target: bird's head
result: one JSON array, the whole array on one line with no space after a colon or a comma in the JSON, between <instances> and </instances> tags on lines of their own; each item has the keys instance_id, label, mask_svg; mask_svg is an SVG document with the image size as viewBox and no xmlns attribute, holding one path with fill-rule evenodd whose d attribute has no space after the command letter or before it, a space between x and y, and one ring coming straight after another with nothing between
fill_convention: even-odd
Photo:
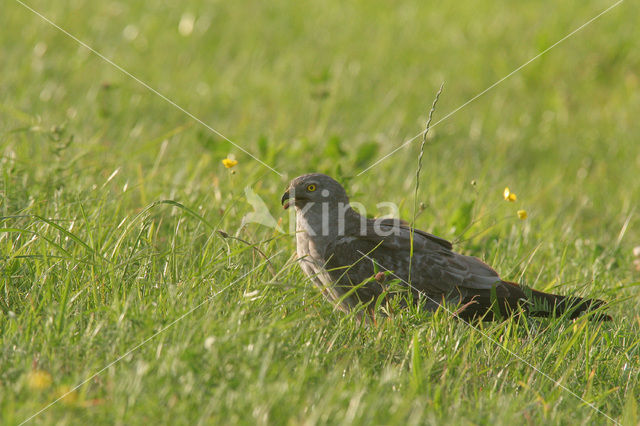
<instances>
[{"instance_id":1,"label":"bird's head","mask_svg":"<svg viewBox=\"0 0 640 426\"><path fill-rule=\"evenodd\" d=\"M281 200L282 205L286 209L292 204L298 208L302 208L309 203L316 203L318 204L325 203L335 204L342 203L346 205L350 202L342 185L332 178L326 175L318 173L313 173L300 176L291 181Z\"/></svg>"}]
</instances>

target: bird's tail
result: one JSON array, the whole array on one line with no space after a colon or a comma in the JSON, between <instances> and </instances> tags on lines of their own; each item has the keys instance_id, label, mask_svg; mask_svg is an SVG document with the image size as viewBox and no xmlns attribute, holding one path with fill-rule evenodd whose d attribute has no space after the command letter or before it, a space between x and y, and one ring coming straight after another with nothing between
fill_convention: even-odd
<instances>
[{"instance_id":1,"label":"bird's tail","mask_svg":"<svg viewBox=\"0 0 640 426\"><path fill-rule=\"evenodd\" d=\"M597 299L588 299L571 296L564 296L546 293L530 289L531 293L529 300L531 303L529 310L530 315L543 317L558 316L567 314L568 318L573 319L585 314L595 311L605 305L604 301ZM593 320L608 321L613 318L601 312L598 312L593 315Z\"/></svg>"}]
</instances>

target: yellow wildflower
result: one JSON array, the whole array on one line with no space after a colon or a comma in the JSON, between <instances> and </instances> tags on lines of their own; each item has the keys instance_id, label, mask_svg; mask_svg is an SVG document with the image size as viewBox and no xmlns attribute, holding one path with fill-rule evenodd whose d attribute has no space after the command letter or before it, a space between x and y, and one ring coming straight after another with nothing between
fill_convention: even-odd
<instances>
[{"instance_id":1,"label":"yellow wildflower","mask_svg":"<svg viewBox=\"0 0 640 426\"><path fill-rule=\"evenodd\" d=\"M527 219L528 215L526 210L518 210L517 213L517 215L520 220L524 220Z\"/></svg>"},{"instance_id":2,"label":"yellow wildflower","mask_svg":"<svg viewBox=\"0 0 640 426\"><path fill-rule=\"evenodd\" d=\"M32 370L27 376L27 383L29 388L33 390L43 390L48 388L52 383L52 379L51 375L47 372L43 370Z\"/></svg>"},{"instance_id":3,"label":"yellow wildflower","mask_svg":"<svg viewBox=\"0 0 640 426\"><path fill-rule=\"evenodd\" d=\"M234 159L228 158L226 158L222 160L223 165L227 168L229 169L237 165L238 163L238 161Z\"/></svg>"},{"instance_id":4,"label":"yellow wildflower","mask_svg":"<svg viewBox=\"0 0 640 426\"><path fill-rule=\"evenodd\" d=\"M503 196L506 201L513 202L517 201L517 197L515 193L512 193L508 187L507 187L504 189Z\"/></svg>"},{"instance_id":5,"label":"yellow wildflower","mask_svg":"<svg viewBox=\"0 0 640 426\"><path fill-rule=\"evenodd\" d=\"M61 398L61 402L66 405L74 405L78 400L78 395L76 391L71 389L68 385L61 385L56 390L56 397Z\"/></svg>"}]
</instances>

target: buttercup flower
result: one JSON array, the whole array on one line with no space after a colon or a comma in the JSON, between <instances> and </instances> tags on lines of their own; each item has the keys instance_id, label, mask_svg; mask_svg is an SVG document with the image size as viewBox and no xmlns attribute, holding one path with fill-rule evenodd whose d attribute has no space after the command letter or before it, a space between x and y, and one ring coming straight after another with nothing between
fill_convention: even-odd
<instances>
[{"instance_id":1,"label":"buttercup flower","mask_svg":"<svg viewBox=\"0 0 640 426\"><path fill-rule=\"evenodd\" d=\"M222 160L223 165L227 168L229 169L237 165L238 163L238 161L234 159L228 158L226 158Z\"/></svg>"},{"instance_id":2,"label":"buttercup flower","mask_svg":"<svg viewBox=\"0 0 640 426\"><path fill-rule=\"evenodd\" d=\"M526 210L518 210L517 213L517 215L520 220L524 220L527 219L528 215Z\"/></svg>"},{"instance_id":3,"label":"buttercup flower","mask_svg":"<svg viewBox=\"0 0 640 426\"><path fill-rule=\"evenodd\" d=\"M56 390L56 394L61 400L63 404L68 405L74 405L78 400L78 395L76 391L71 389L68 385L61 385Z\"/></svg>"},{"instance_id":4,"label":"buttercup flower","mask_svg":"<svg viewBox=\"0 0 640 426\"><path fill-rule=\"evenodd\" d=\"M507 201L511 202L515 202L517 199L517 198L516 194L511 192L509 188L510 187L505 187L503 194L504 199Z\"/></svg>"},{"instance_id":5,"label":"buttercup flower","mask_svg":"<svg viewBox=\"0 0 640 426\"><path fill-rule=\"evenodd\" d=\"M43 370L32 370L27 377L27 383L29 388L33 390L43 390L48 388L52 383L52 379L51 375L47 372Z\"/></svg>"}]
</instances>

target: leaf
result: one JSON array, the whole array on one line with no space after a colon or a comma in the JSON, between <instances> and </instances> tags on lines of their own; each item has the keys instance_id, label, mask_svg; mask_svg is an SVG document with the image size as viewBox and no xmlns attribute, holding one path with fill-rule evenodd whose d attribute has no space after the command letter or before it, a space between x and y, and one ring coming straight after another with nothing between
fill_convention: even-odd
<instances>
[{"instance_id":1,"label":"leaf","mask_svg":"<svg viewBox=\"0 0 640 426\"><path fill-rule=\"evenodd\" d=\"M325 158L340 159L346 155L345 151L341 148L341 141L339 137L333 136L328 140L325 148L324 153Z\"/></svg>"},{"instance_id":2,"label":"leaf","mask_svg":"<svg viewBox=\"0 0 640 426\"><path fill-rule=\"evenodd\" d=\"M450 226L453 228L454 232L461 232L467 229L470 224L472 220L472 213L474 205L474 200L462 203L454 212L451 218L450 222Z\"/></svg>"},{"instance_id":3,"label":"leaf","mask_svg":"<svg viewBox=\"0 0 640 426\"><path fill-rule=\"evenodd\" d=\"M637 406L636 398L632 390L627 396L625 404L623 409L622 420L622 425L637 425L639 421Z\"/></svg>"},{"instance_id":4,"label":"leaf","mask_svg":"<svg viewBox=\"0 0 640 426\"><path fill-rule=\"evenodd\" d=\"M419 331L414 331L411 346L412 344L412 356L411 361L412 377L411 381L412 385L416 390L421 388L423 382L422 371L422 357L420 353L420 348Z\"/></svg>"},{"instance_id":5,"label":"leaf","mask_svg":"<svg viewBox=\"0 0 640 426\"><path fill-rule=\"evenodd\" d=\"M494 316L494 318L500 321L503 318L502 313L500 310L499 303L497 295L497 290L495 285L492 285L490 290L491 310Z\"/></svg>"},{"instance_id":6,"label":"leaf","mask_svg":"<svg viewBox=\"0 0 640 426\"><path fill-rule=\"evenodd\" d=\"M359 146L356 153L356 157L355 162L357 167L363 167L369 164L377 154L379 147L377 143L372 141L373 142L367 142Z\"/></svg>"},{"instance_id":7,"label":"leaf","mask_svg":"<svg viewBox=\"0 0 640 426\"><path fill-rule=\"evenodd\" d=\"M261 157L267 157L267 156L269 149L269 142L267 137L263 135L258 138L258 139L257 143L259 151Z\"/></svg>"}]
</instances>

